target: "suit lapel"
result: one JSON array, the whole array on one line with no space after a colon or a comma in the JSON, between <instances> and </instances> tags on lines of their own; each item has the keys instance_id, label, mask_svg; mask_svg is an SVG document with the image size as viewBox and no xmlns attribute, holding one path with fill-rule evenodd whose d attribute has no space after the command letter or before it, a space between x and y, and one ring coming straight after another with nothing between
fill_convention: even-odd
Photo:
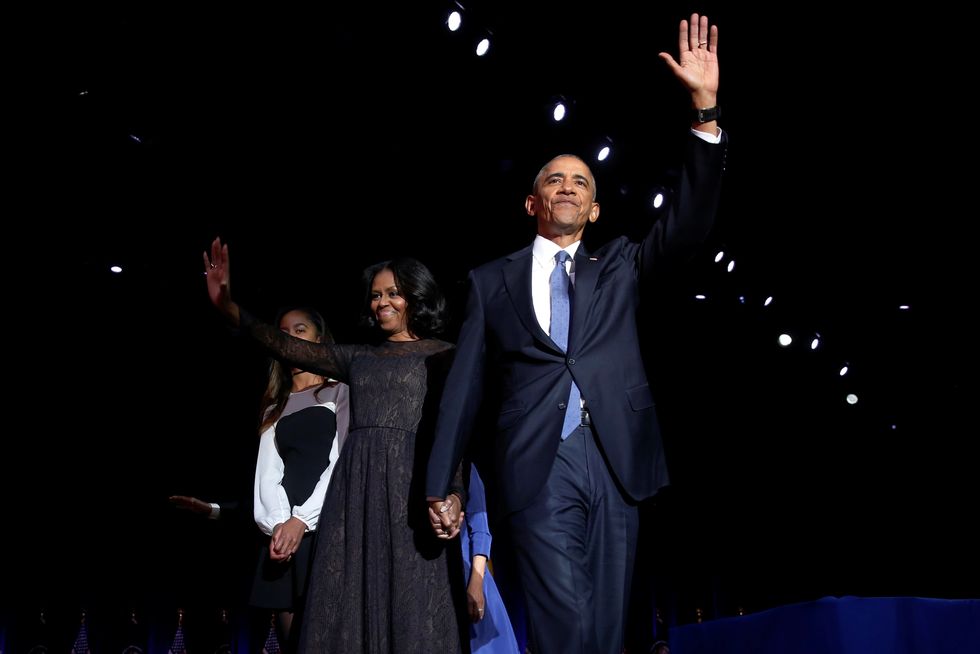
<instances>
[{"instance_id":1,"label":"suit lapel","mask_svg":"<svg viewBox=\"0 0 980 654\"><path fill-rule=\"evenodd\" d=\"M503 268L503 275L505 287L517 313L526 330L548 347L560 353L561 349L557 346L540 326L534 312L531 290L531 247L513 255Z\"/></svg>"},{"instance_id":2,"label":"suit lapel","mask_svg":"<svg viewBox=\"0 0 980 654\"><path fill-rule=\"evenodd\" d=\"M598 278L600 262L590 257L583 244L578 250L574 259L575 267L575 279L573 300L571 314L571 325L569 335L569 350L572 351L577 342L577 338L584 328L587 315L588 315Z\"/></svg>"}]
</instances>

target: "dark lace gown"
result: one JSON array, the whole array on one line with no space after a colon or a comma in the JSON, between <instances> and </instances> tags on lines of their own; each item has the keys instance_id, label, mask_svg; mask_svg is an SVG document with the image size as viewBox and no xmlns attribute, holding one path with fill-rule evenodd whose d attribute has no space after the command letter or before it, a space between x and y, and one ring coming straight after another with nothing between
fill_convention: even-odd
<instances>
[{"instance_id":1,"label":"dark lace gown","mask_svg":"<svg viewBox=\"0 0 980 654\"><path fill-rule=\"evenodd\" d=\"M243 313L243 323L256 339L290 362L349 384L351 425L333 474L320 518L316 548L300 638L300 652L456 654L467 649L468 636L461 637L459 625L465 624L465 595L458 538L447 542L435 538L429 525L424 490L424 477L434 417L453 346L436 338L409 342L385 342L378 346L318 345L285 336L271 326L255 323Z\"/></svg>"}]
</instances>

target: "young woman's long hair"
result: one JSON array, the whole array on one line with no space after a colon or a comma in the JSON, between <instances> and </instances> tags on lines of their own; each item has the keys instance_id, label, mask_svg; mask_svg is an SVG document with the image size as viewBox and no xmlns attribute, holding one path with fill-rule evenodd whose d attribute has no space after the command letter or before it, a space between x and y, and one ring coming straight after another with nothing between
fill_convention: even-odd
<instances>
[{"instance_id":1,"label":"young woman's long hair","mask_svg":"<svg viewBox=\"0 0 980 654\"><path fill-rule=\"evenodd\" d=\"M261 434L277 421L282 414L292 389L292 373L290 368L276 359L270 359L267 386L262 396L259 434ZM326 343L334 343L333 337L320 313L313 308L301 306L292 306L281 309L277 314L274 325L278 326L285 315L292 311L298 311L304 313L315 330L315 342ZM324 388L337 383L324 378L324 380L314 393L317 394Z\"/></svg>"}]
</instances>

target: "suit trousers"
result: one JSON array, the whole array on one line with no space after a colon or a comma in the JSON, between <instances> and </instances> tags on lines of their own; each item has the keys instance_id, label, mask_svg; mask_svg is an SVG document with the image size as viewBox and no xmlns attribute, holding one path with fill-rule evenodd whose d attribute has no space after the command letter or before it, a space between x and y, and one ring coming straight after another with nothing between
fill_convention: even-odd
<instances>
[{"instance_id":1,"label":"suit trousers","mask_svg":"<svg viewBox=\"0 0 980 654\"><path fill-rule=\"evenodd\" d=\"M638 530L638 511L636 505L621 492L603 456L592 427L583 424L560 444L556 458L542 491L528 507L509 516L513 545L525 598L532 651L536 654L621 654Z\"/></svg>"}]
</instances>

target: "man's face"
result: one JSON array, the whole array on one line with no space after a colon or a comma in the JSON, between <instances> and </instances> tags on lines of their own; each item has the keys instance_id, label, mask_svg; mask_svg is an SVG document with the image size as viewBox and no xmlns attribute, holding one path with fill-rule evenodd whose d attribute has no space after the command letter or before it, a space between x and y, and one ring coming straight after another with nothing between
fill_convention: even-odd
<instances>
[{"instance_id":1,"label":"man's face","mask_svg":"<svg viewBox=\"0 0 980 654\"><path fill-rule=\"evenodd\" d=\"M538 233L545 237L564 236L576 236L580 237L586 223L595 221L599 214L599 205L594 201L595 193L594 179L587 165L576 157L562 156L550 161L540 176L533 194L528 196L526 203L527 213L537 218Z\"/></svg>"}]
</instances>

